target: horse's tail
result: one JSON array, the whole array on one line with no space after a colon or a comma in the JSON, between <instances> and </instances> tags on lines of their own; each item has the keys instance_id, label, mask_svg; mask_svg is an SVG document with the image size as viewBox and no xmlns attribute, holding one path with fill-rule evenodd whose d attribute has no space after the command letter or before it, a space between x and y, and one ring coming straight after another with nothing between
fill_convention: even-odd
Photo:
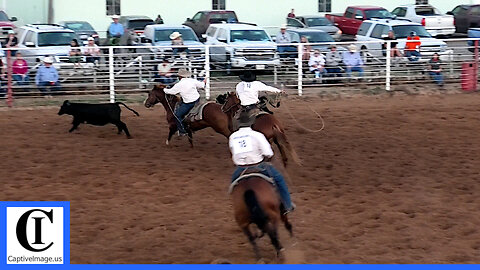
<instances>
[{"instance_id":1,"label":"horse's tail","mask_svg":"<svg viewBox=\"0 0 480 270\"><path fill-rule=\"evenodd\" d=\"M126 106L124 107L128 109L137 115L138 117L139 115L139 113L132 109L127 106L127 105L122 102L117 102L115 103L121 105Z\"/></svg>"},{"instance_id":2,"label":"horse's tail","mask_svg":"<svg viewBox=\"0 0 480 270\"><path fill-rule=\"evenodd\" d=\"M265 231L266 227L267 224L269 220L268 217L261 207L253 190L250 189L244 192L244 199L247 206L251 214L251 218L252 222L256 224L258 228L262 231Z\"/></svg>"},{"instance_id":3,"label":"horse's tail","mask_svg":"<svg viewBox=\"0 0 480 270\"><path fill-rule=\"evenodd\" d=\"M282 148L286 150L287 154L289 154L297 165L302 165L301 161L296 152L288 141L285 134L282 130L281 128L274 124L273 129L274 138L276 138L279 144Z\"/></svg>"}]
</instances>

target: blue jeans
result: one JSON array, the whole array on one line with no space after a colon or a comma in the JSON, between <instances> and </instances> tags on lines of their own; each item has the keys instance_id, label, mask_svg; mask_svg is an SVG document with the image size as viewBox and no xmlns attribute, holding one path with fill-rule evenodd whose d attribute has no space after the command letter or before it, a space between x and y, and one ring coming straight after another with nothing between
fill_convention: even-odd
<instances>
[{"instance_id":1,"label":"blue jeans","mask_svg":"<svg viewBox=\"0 0 480 270\"><path fill-rule=\"evenodd\" d=\"M405 52L405 56L411 61L415 62L418 61L421 56L421 54L417 51L406 50Z\"/></svg>"},{"instance_id":2,"label":"blue jeans","mask_svg":"<svg viewBox=\"0 0 480 270\"><path fill-rule=\"evenodd\" d=\"M50 82L39 82L37 86L38 86L39 91L43 93L46 93L46 89L47 87L51 87L51 90L54 91L60 91L61 89L60 84L58 81L53 84L55 85L51 85Z\"/></svg>"},{"instance_id":3,"label":"blue jeans","mask_svg":"<svg viewBox=\"0 0 480 270\"><path fill-rule=\"evenodd\" d=\"M183 125L183 119L195 105L199 100L198 98L196 101L189 103L183 103L183 101L181 102L179 106L176 110L175 113L178 132L182 134L186 134L186 131Z\"/></svg>"},{"instance_id":4,"label":"blue jeans","mask_svg":"<svg viewBox=\"0 0 480 270\"><path fill-rule=\"evenodd\" d=\"M363 77L363 72L364 72L362 67L358 66L354 66L354 67L347 66L346 68L346 72L348 77L351 77L351 73L354 72L359 72L359 76L362 77Z\"/></svg>"},{"instance_id":5,"label":"blue jeans","mask_svg":"<svg viewBox=\"0 0 480 270\"><path fill-rule=\"evenodd\" d=\"M280 58L286 58L288 57L293 58L297 57L297 48L293 46L278 45L277 48L278 53Z\"/></svg>"},{"instance_id":6,"label":"blue jeans","mask_svg":"<svg viewBox=\"0 0 480 270\"><path fill-rule=\"evenodd\" d=\"M155 77L154 81L156 82L159 82L163 84L168 85L172 84L175 82L175 78L173 77L171 77L161 76L157 74L153 76Z\"/></svg>"},{"instance_id":7,"label":"blue jeans","mask_svg":"<svg viewBox=\"0 0 480 270\"><path fill-rule=\"evenodd\" d=\"M30 80L29 76L27 74L24 78L22 75L17 74L13 74L12 76L13 80L17 82L17 84L21 86L26 85L30 84L29 83L29 79Z\"/></svg>"},{"instance_id":8,"label":"blue jeans","mask_svg":"<svg viewBox=\"0 0 480 270\"><path fill-rule=\"evenodd\" d=\"M292 204L290 194L288 188L284 179L281 173L277 170L271 164L266 162L259 163L261 164L254 165L247 167L243 167L237 166L237 167L232 176L232 183L236 179L241 175L243 171L250 168L259 169L261 173L265 174L265 175L274 179L276 186L282 202L284 206L288 211L292 210Z\"/></svg>"},{"instance_id":9,"label":"blue jeans","mask_svg":"<svg viewBox=\"0 0 480 270\"><path fill-rule=\"evenodd\" d=\"M443 77L442 73L438 72L439 73L431 71L429 73L430 75L433 79L438 85L442 85L443 83Z\"/></svg>"},{"instance_id":10,"label":"blue jeans","mask_svg":"<svg viewBox=\"0 0 480 270\"><path fill-rule=\"evenodd\" d=\"M326 67L325 69L328 75L329 74L333 74L331 75L341 77L342 75L341 76L342 71L341 68L337 67Z\"/></svg>"}]
</instances>

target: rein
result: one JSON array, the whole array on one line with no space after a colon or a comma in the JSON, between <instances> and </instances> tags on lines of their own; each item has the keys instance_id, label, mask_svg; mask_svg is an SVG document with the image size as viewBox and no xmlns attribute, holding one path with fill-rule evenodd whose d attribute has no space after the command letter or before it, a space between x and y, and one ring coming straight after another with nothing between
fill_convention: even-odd
<instances>
[{"instance_id":1,"label":"rein","mask_svg":"<svg viewBox=\"0 0 480 270\"><path fill-rule=\"evenodd\" d=\"M226 101L222 106L221 108L222 112L226 113L228 112L236 106L240 104L240 102L236 103L235 103L226 109L224 108L227 103Z\"/></svg>"}]
</instances>

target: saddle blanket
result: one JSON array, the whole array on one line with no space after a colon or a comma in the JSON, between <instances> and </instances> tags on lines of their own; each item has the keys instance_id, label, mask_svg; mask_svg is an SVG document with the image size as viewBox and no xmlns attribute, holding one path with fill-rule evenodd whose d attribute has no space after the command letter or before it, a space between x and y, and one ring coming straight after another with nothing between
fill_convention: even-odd
<instances>
[{"instance_id":1,"label":"saddle blanket","mask_svg":"<svg viewBox=\"0 0 480 270\"><path fill-rule=\"evenodd\" d=\"M211 103L215 103L214 101L211 101L207 102L199 102L191 109L189 113L185 116L184 121L189 122L199 121L203 119L203 110L205 106Z\"/></svg>"},{"instance_id":2,"label":"saddle blanket","mask_svg":"<svg viewBox=\"0 0 480 270\"><path fill-rule=\"evenodd\" d=\"M240 176L232 182L229 188L228 193L229 194L231 194L236 185L241 181L247 179L251 177L259 177L268 182L274 186L275 186L275 183L273 179L261 173L247 173L249 174L244 174Z\"/></svg>"}]
</instances>

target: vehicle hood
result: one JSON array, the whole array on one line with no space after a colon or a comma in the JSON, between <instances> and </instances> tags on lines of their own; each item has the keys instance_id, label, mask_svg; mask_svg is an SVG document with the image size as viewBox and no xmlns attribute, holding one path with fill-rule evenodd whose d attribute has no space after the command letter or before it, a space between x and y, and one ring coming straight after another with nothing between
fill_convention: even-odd
<instances>
[{"instance_id":1,"label":"vehicle hood","mask_svg":"<svg viewBox=\"0 0 480 270\"><path fill-rule=\"evenodd\" d=\"M86 35L91 36L93 34L97 34L97 32L93 30L83 30L81 31L75 31L75 32L79 37L80 39L81 37L81 35Z\"/></svg>"},{"instance_id":2,"label":"vehicle hood","mask_svg":"<svg viewBox=\"0 0 480 270\"><path fill-rule=\"evenodd\" d=\"M41 47L35 48L35 55L43 55L41 56L47 55L51 55L62 56L69 55L70 47L71 46L50 46L46 47Z\"/></svg>"},{"instance_id":3,"label":"vehicle hood","mask_svg":"<svg viewBox=\"0 0 480 270\"><path fill-rule=\"evenodd\" d=\"M4 21L0 21L0 27L10 27L15 28L15 26L12 22Z\"/></svg>"},{"instance_id":4,"label":"vehicle hood","mask_svg":"<svg viewBox=\"0 0 480 270\"><path fill-rule=\"evenodd\" d=\"M235 42L231 42L230 45L234 45L235 47L242 48L249 48L268 49L276 49L276 43L272 42L256 41L239 41Z\"/></svg>"},{"instance_id":5,"label":"vehicle hood","mask_svg":"<svg viewBox=\"0 0 480 270\"><path fill-rule=\"evenodd\" d=\"M316 26L305 28L308 29L312 29L321 30L328 33L335 32L336 32L340 29L335 26L331 25L332 26Z\"/></svg>"}]
</instances>

